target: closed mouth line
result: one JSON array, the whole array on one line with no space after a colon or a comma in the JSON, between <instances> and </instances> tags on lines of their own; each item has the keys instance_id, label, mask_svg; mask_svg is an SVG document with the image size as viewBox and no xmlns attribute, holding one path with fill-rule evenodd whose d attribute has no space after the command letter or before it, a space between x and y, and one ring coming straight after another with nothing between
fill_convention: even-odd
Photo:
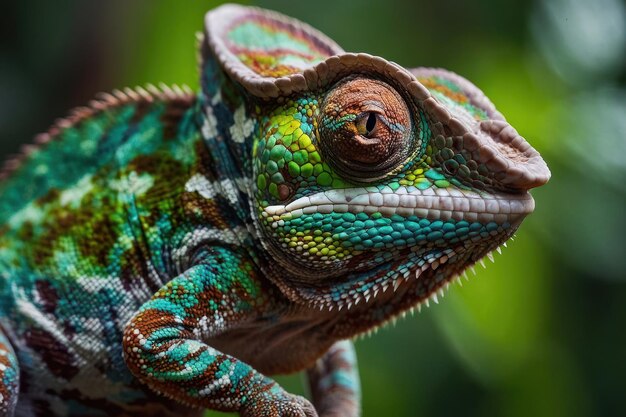
<instances>
[{"instance_id":1,"label":"closed mouth line","mask_svg":"<svg viewBox=\"0 0 626 417\"><path fill-rule=\"evenodd\" d=\"M378 212L386 216L399 215L404 217L415 216L432 220L455 220L504 223L520 219L534 210L534 201L530 193L518 194L484 194L452 188L442 188L421 190L414 187L400 187L395 190L388 189L356 188L325 191L302 197L286 205L276 205L265 208L263 215L277 221L315 213L327 214L334 213L363 213L370 214Z\"/></svg>"}]
</instances>

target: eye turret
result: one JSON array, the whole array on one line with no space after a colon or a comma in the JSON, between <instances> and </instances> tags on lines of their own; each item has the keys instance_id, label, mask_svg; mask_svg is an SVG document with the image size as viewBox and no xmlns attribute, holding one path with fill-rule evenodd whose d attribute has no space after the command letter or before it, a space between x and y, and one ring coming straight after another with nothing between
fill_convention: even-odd
<instances>
[{"instance_id":1,"label":"eye turret","mask_svg":"<svg viewBox=\"0 0 626 417\"><path fill-rule=\"evenodd\" d=\"M363 78L353 78L337 84L326 97L322 104L319 126L320 146L327 162L341 175L347 179L359 182L371 182L385 176L406 161L415 152L413 125L409 109L405 101L396 90L386 83L379 80Z\"/></svg>"}]
</instances>

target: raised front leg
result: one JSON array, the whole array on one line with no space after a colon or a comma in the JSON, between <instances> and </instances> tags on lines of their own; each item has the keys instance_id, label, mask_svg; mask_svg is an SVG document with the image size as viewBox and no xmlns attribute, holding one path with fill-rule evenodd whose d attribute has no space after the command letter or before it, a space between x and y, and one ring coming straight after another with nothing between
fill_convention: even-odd
<instances>
[{"instance_id":1,"label":"raised front leg","mask_svg":"<svg viewBox=\"0 0 626 417\"><path fill-rule=\"evenodd\" d=\"M209 248L204 252L200 263L174 279L155 294L153 298L143 306L126 327L124 338L124 349L126 362L134 375L157 392L186 404L222 411L239 411L243 416L256 417L287 416L316 416L315 410L306 399L288 393L271 379L261 374L247 364L207 345L205 341L258 315L258 311L271 301L256 278L254 266L245 256L223 248Z\"/></svg>"},{"instance_id":2,"label":"raised front leg","mask_svg":"<svg viewBox=\"0 0 626 417\"><path fill-rule=\"evenodd\" d=\"M17 359L13 350L7 338L0 328L0 417L13 417L17 401L19 388L19 371Z\"/></svg>"},{"instance_id":3,"label":"raised front leg","mask_svg":"<svg viewBox=\"0 0 626 417\"><path fill-rule=\"evenodd\" d=\"M314 403L320 417L360 417L360 384L356 356L352 342L348 341L341 341L336 343L316 362L315 366L308 370L309 381Z\"/></svg>"}]
</instances>

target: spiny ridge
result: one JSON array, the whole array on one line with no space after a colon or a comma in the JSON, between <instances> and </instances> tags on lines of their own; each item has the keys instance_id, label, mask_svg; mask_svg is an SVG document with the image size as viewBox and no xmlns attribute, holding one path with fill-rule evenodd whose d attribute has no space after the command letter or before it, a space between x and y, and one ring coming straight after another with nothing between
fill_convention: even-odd
<instances>
[{"instance_id":1,"label":"spiny ridge","mask_svg":"<svg viewBox=\"0 0 626 417\"><path fill-rule=\"evenodd\" d=\"M58 137L65 130L74 126L84 120L106 110L131 103L139 103L144 102L151 103L157 100L169 101L173 100L192 101L195 97L193 91L186 85L179 86L175 85L170 86L160 83L158 87L148 83L145 88L138 86L134 88L115 89L110 93L105 92L97 94L96 98L90 101L87 106L79 106L69 111L68 116L57 119L47 132L41 133L35 136L32 144L23 145L17 153L6 160L0 169L0 181L7 178L20 167L23 162L33 153Z\"/></svg>"}]
</instances>

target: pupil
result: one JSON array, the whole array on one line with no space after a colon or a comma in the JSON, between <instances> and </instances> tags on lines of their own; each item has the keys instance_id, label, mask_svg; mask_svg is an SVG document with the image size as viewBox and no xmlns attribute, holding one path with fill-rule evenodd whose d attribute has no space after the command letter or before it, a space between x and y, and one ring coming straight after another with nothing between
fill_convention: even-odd
<instances>
[{"instance_id":1,"label":"pupil","mask_svg":"<svg viewBox=\"0 0 626 417\"><path fill-rule=\"evenodd\" d=\"M370 112L366 123L366 129L369 134L375 127L376 123L376 115L372 112Z\"/></svg>"}]
</instances>

